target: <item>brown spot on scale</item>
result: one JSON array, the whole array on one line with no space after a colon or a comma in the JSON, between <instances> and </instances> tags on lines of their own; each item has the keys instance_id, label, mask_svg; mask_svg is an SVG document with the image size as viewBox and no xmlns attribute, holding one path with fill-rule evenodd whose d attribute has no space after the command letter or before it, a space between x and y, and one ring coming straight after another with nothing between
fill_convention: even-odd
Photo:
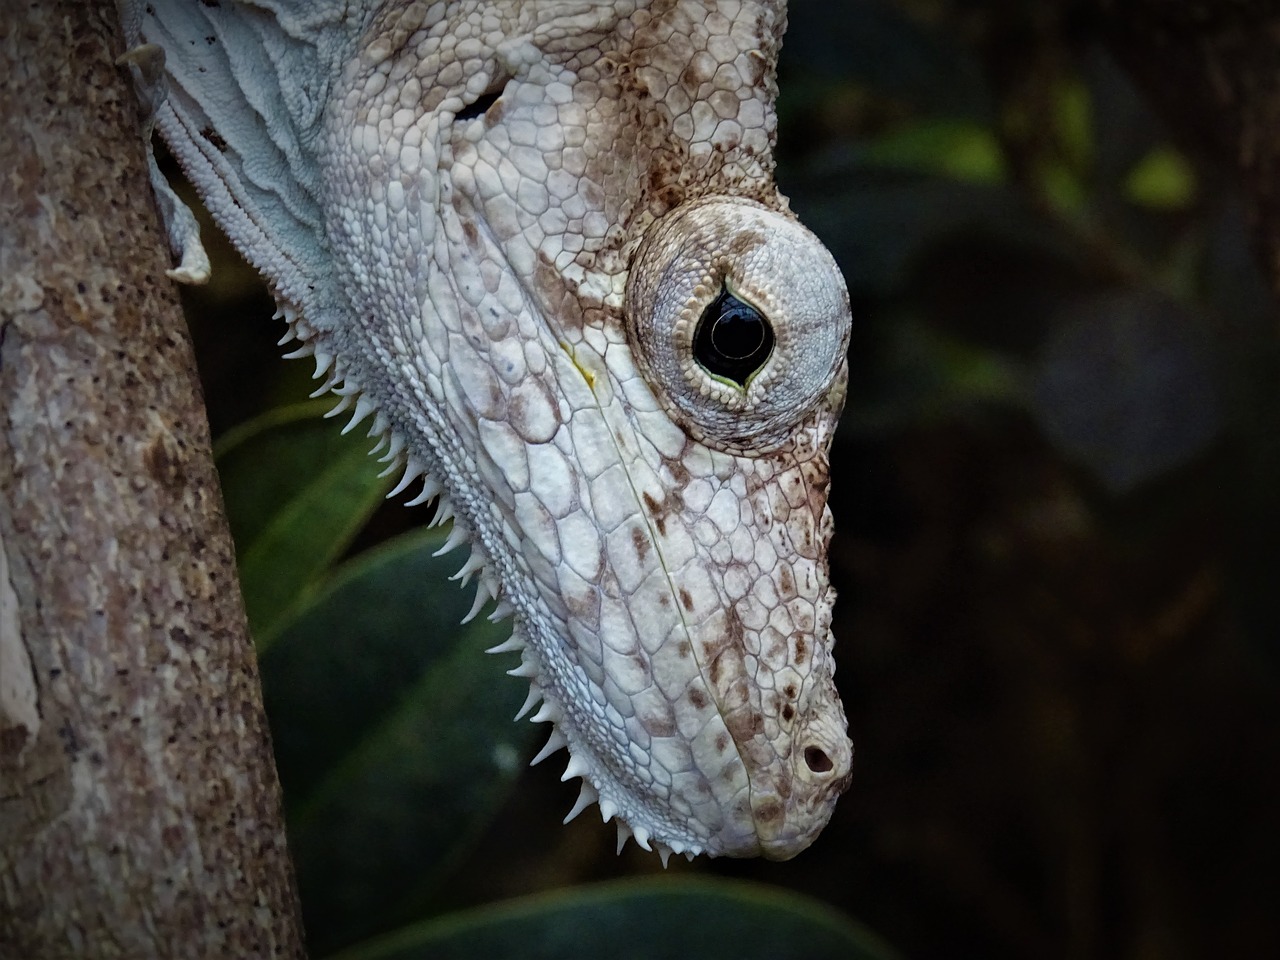
<instances>
[{"instance_id":1,"label":"brown spot on scale","mask_svg":"<svg viewBox=\"0 0 1280 960\"><path fill-rule=\"evenodd\" d=\"M688 659L692 654L692 645L687 641L681 641L678 646L678 653L681 659ZM668 598L664 595L660 599L665 606L668 602Z\"/></svg>"},{"instance_id":2,"label":"brown spot on scale","mask_svg":"<svg viewBox=\"0 0 1280 960\"><path fill-rule=\"evenodd\" d=\"M755 230L743 230L736 234L729 242L726 248L729 256L738 259L743 258L766 243L767 237L763 232Z\"/></svg>"},{"instance_id":3,"label":"brown spot on scale","mask_svg":"<svg viewBox=\"0 0 1280 960\"><path fill-rule=\"evenodd\" d=\"M474 252L478 253L480 249L480 238L478 229L473 220L463 220L462 229L467 246Z\"/></svg>"},{"instance_id":4,"label":"brown spot on scale","mask_svg":"<svg viewBox=\"0 0 1280 960\"><path fill-rule=\"evenodd\" d=\"M790 722L794 718L795 712L794 707L789 703L784 705L781 711L781 715L784 721Z\"/></svg>"},{"instance_id":5,"label":"brown spot on scale","mask_svg":"<svg viewBox=\"0 0 1280 960\"><path fill-rule=\"evenodd\" d=\"M745 744L753 738L763 733L765 725L763 714L757 711L751 711L744 714L741 710L727 717L725 721L730 733L738 744Z\"/></svg>"},{"instance_id":6,"label":"brown spot on scale","mask_svg":"<svg viewBox=\"0 0 1280 960\"><path fill-rule=\"evenodd\" d=\"M661 738L669 738L677 735L677 727L673 718L669 716L662 717L650 717L642 720L642 725L651 736Z\"/></svg>"},{"instance_id":7,"label":"brown spot on scale","mask_svg":"<svg viewBox=\"0 0 1280 960\"><path fill-rule=\"evenodd\" d=\"M663 508L661 503L654 498L651 494L645 491L642 495L643 501L654 521L656 527L660 535L665 535L665 519L666 513Z\"/></svg>"},{"instance_id":8,"label":"brown spot on scale","mask_svg":"<svg viewBox=\"0 0 1280 960\"><path fill-rule=\"evenodd\" d=\"M631 538L638 557L641 561L645 560L650 549L650 545L644 531L638 527L633 527L631 531Z\"/></svg>"},{"instance_id":9,"label":"brown spot on scale","mask_svg":"<svg viewBox=\"0 0 1280 960\"><path fill-rule=\"evenodd\" d=\"M715 748L718 753L723 753L728 749L729 743L729 738L727 734L722 732L717 735L715 742Z\"/></svg>"},{"instance_id":10,"label":"brown spot on scale","mask_svg":"<svg viewBox=\"0 0 1280 960\"><path fill-rule=\"evenodd\" d=\"M794 577L789 565L783 563L780 568L779 579L779 587L781 596L785 599L793 598L796 594Z\"/></svg>"},{"instance_id":11,"label":"brown spot on scale","mask_svg":"<svg viewBox=\"0 0 1280 960\"><path fill-rule=\"evenodd\" d=\"M782 818L784 813L784 809L781 803L772 798L761 803L754 811L756 820L765 823L770 823L778 820Z\"/></svg>"},{"instance_id":12,"label":"brown spot on scale","mask_svg":"<svg viewBox=\"0 0 1280 960\"><path fill-rule=\"evenodd\" d=\"M795 639L795 649L794 662L796 666L803 666L807 659L808 655L808 649L807 642L803 635L797 635Z\"/></svg>"},{"instance_id":13,"label":"brown spot on scale","mask_svg":"<svg viewBox=\"0 0 1280 960\"><path fill-rule=\"evenodd\" d=\"M682 605L687 612L692 612L694 608L693 598L687 589L682 586L679 590L679 597Z\"/></svg>"},{"instance_id":14,"label":"brown spot on scale","mask_svg":"<svg viewBox=\"0 0 1280 960\"><path fill-rule=\"evenodd\" d=\"M692 688L689 692L688 697L689 701L696 709L701 710L705 708L708 704L708 698L700 689Z\"/></svg>"}]
</instances>

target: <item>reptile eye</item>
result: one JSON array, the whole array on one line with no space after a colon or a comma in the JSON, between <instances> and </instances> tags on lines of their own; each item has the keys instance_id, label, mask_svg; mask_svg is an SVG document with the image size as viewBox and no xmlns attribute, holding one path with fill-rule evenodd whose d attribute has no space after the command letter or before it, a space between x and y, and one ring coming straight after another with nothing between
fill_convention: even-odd
<instances>
[{"instance_id":1,"label":"reptile eye","mask_svg":"<svg viewBox=\"0 0 1280 960\"><path fill-rule=\"evenodd\" d=\"M725 288L701 315L693 340L694 359L713 376L731 380L744 388L750 379L766 362L773 350L774 336L771 325L756 309L740 300Z\"/></svg>"},{"instance_id":2,"label":"reptile eye","mask_svg":"<svg viewBox=\"0 0 1280 960\"><path fill-rule=\"evenodd\" d=\"M741 198L710 197L682 204L650 224L630 260L623 300L626 333L641 374L668 414L696 440L724 450L765 450L786 442L800 422L820 409L835 410L843 395L845 358L851 323L848 295L836 264L817 238L789 216Z\"/></svg>"}]
</instances>

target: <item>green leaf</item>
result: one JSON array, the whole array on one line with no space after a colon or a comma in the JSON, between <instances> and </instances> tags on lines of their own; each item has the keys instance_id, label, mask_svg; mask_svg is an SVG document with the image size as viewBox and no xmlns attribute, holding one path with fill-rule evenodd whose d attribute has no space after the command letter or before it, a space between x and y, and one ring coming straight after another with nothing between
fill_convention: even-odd
<instances>
[{"instance_id":1,"label":"green leaf","mask_svg":"<svg viewBox=\"0 0 1280 960\"><path fill-rule=\"evenodd\" d=\"M1173 210L1184 209L1194 201L1196 189L1196 178L1193 170L1183 155L1170 147L1164 146L1153 149L1137 163L1126 178L1124 187L1126 198L1137 205L1159 210Z\"/></svg>"},{"instance_id":2,"label":"green leaf","mask_svg":"<svg viewBox=\"0 0 1280 960\"><path fill-rule=\"evenodd\" d=\"M237 546L241 583L250 624L261 654L270 646L287 611L314 589L381 502L392 480L378 478L378 464L367 456L371 443L360 431L343 437L337 424L320 417L326 405L310 403L275 409L228 434L216 449L229 520Z\"/></svg>"},{"instance_id":3,"label":"green leaf","mask_svg":"<svg viewBox=\"0 0 1280 960\"><path fill-rule=\"evenodd\" d=\"M506 639L512 627L478 618L462 628L457 624L470 608L474 592L445 579L462 563L462 552L435 558L444 534L418 529L348 563L319 596L289 622L262 661L263 682L289 814L290 849L296 864L309 939L316 950L348 943L420 914L425 896L458 861L497 811L540 730L531 724L511 721L527 693L527 683L502 676L512 658L485 657L483 650Z\"/></svg>"},{"instance_id":4,"label":"green leaf","mask_svg":"<svg viewBox=\"0 0 1280 960\"><path fill-rule=\"evenodd\" d=\"M839 912L815 900L765 886L718 880L651 880L599 884L562 893L542 895L454 914L407 928L387 937L345 951L329 960L580 960L683 960L694 956L700 960L893 960L897 955L883 942Z\"/></svg>"},{"instance_id":5,"label":"green leaf","mask_svg":"<svg viewBox=\"0 0 1280 960\"><path fill-rule=\"evenodd\" d=\"M998 184L1006 179L1007 172L1001 148L991 130L980 124L967 120L944 118L910 122L880 136L866 146L864 154L866 162L871 165L944 176L956 180L975 183Z\"/></svg>"}]
</instances>

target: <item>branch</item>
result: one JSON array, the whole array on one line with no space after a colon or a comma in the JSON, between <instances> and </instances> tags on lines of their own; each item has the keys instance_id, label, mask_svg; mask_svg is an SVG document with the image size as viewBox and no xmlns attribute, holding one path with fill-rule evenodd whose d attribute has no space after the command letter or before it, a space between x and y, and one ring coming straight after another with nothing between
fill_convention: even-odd
<instances>
[{"instance_id":1,"label":"branch","mask_svg":"<svg viewBox=\"0 0 1280 960\"><path fill-rule=\"evenodd\" d=\"M174 291L165 277L165 248L148 186L136 104L125 73L112 64L121 49L113 5L62 1L13 6L0 26L0 377L0 957L302 957L301 932L257 670L245 623L192 353Z\"/></svg>"}]
</instances>

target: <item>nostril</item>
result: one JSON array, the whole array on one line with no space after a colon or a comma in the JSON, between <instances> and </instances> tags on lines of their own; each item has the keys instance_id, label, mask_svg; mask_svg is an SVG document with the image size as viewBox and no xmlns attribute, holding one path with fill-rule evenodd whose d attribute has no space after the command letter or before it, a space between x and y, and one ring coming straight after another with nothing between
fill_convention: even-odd
<instances>
[{"instance_id":1,"label":"nostril","mask_svg":"<svg viewBox=\"0 0 1280 960\"><path fill-rule=\"evenodd\" d=\"M812 773L819 774L830 772L834 765L827 753L817 746L811 746L804 749L804 761Z\"/></svg>"}]
</instances>

